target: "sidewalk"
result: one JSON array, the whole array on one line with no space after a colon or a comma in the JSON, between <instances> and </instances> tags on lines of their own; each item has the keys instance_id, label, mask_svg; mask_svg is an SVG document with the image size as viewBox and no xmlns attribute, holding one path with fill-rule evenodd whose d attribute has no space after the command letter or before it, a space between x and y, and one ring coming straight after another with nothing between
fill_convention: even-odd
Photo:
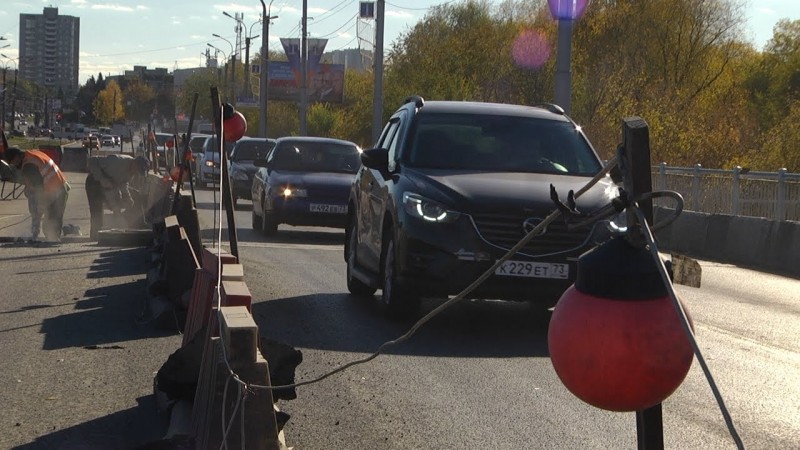
<instances>
[{"instance_id":1,"label":"sidewalk","mask_svg":"<svg viewBox=\"0 0 800 450\"><path fill-rule=\"evenodd\" d=\"M60 244L17 242L15 238L29 238L30 220L24 195L15 200L0 200L0 271L3 283L0 292L0 334L4 342L0 354L0 372L5 375L5 388L0 391L0 403L4 408L0 448L39 449L84 449L88 448L127 449L161 438L167 430L168 416L157 412L152 392L153 375L181 343L179 332L165 333L140 320L147 298L145 277L150 265L147 248L104 247L88 239L89 213L84 187L85 173L65 172L71 188L63 224L79 226L82 236L65 236Z\"/></svg>"}]
</instances>

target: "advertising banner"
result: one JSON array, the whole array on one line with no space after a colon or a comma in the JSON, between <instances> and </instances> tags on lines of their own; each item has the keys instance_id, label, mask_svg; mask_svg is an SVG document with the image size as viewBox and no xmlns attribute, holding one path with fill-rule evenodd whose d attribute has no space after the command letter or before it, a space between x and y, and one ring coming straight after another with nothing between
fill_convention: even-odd
<instances>
[{"instance_id":1,"label":"advertising banner","mask_svg":"<svg viewBox=\"0 0 800 450\"><path fill-rule=\"evenodd\" d=\"M339 103L343 101L344 79L344 64L318 64L313 73L309 71L308 96L309 102L324 102ZM295 73L289 61L269 61L269 100L300 102L300 90Z\"/></svg>"}]
</instances>

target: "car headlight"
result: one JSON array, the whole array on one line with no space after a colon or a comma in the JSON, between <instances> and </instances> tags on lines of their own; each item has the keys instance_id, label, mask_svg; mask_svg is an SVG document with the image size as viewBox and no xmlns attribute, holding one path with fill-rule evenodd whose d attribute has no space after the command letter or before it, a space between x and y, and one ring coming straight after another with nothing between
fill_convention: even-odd
<instances>
[{"instance_id":1,"label":"car headlight","mask_svg":"<svg viewBox=\"0 0 800 450\"><path fill-rule=\"evenodd\" d=\"M412 216L423 220L427 222L440 223L451 223L460 217L460 213L447 209L439 203L413 193L405 192L403 195L403 205L407 213Z\"/></svg>"},{"instance_id":2,"label":"car headlight","mask_svg":"<svg viewBox=\"0 0 800 450\"><path fill-rule=\"evenodd\" d=\"M214 161L210 160L205 161L205 163L206 167L212 167L212 168L217 166L217 165Z\"/></svg>"},{"instance_id":3,"label":"car headlight","mask_svg":"<svg viewBox=\"0 0 800 450\"><path fill-rule=\"evenodd\" d=\"M303 198L307 197L307 190L305 189L286 186L278 190L279 193L286 198L294 197L297 198Z\"/></svg>"},{"instance_id":4,"label":"car headlight","mask_svg":"<svg viewBox=\"0 0 800 450\"><path fill-rule=\"evenodd\" d=\"M608 229L613 233L617 234L621 234L627 232L627 210L623 210L622 212L613 216L608 220L607 225Z\"/></svg>"}]
</instances>

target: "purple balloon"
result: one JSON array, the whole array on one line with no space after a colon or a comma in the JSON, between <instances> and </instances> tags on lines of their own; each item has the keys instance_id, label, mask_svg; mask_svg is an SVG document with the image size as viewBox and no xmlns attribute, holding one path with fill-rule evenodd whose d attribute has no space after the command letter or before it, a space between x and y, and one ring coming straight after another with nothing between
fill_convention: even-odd
<instances>
[{"instance_id":1,"label":"purple balloon","mask_svg":"<svg viewBox=\"0 0 800 450\"><path fill-rule=\"evenodd\" d=\"M548 0L550 11L553 18L559 20L574 20L579 18L583 15L589 0Z\"/></svg>"},{"instance_id":2,"label":"purple balloon","mask_svg":"<svg viewBox=\"0 0 800 450\"><path fill-rule=\"evenodd\" d=\"M544 34L535 30L527 30L521 32L512 45L512 57L517 65L526 68L534 70L541 68L546 63L550 56L550 44Z\"/></svg>"}]
</instances>

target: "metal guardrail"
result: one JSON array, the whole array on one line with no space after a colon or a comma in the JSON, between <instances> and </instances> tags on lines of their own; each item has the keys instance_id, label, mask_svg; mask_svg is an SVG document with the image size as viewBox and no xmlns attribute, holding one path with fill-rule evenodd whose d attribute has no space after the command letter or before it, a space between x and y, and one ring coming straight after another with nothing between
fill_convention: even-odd
<instances>
[{"instance_id":1,"label":"metal guardrail","mask_svg":"<svg viewBox=\"0 0 800 450\"><path fill-rule=\"evenodd\" d=\"M17 199L21 196L24 191L24 185L12 182L1 181L0 184L0 200L13 200Z\"/></svg>"},{"instance_id":2,"label":"metal guardrail","mask_svg":"<svg viewBox=\"0 0 800 450\"><path fill-rule=\"evenodd\" d=\"M761 172L749 171L738 166L732 170L706 169L699 164L690 168L669 166L664 162L652 169L653 184L656 189L666 189L679 192L685 199L684 209L706 213L727 214L737 216L760 217L778 221L800 221L800 173L788 173L785 168L775 172ZM656 204L668 207L673 206L667 201L656 200Z\"/></svg>"}]
</instances>

